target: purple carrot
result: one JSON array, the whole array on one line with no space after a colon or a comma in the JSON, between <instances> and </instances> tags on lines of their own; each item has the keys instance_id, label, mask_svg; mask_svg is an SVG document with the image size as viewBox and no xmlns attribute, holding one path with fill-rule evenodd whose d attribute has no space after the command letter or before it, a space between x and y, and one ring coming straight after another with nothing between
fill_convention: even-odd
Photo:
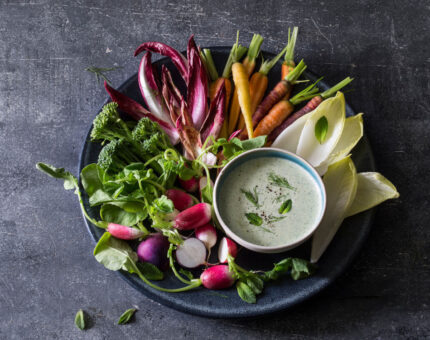
<instances>
[{"instance_id":1,"label":"purple carrot","mask_svg":"<svg viewBox=\"0 0 430 340\"><path fill-rule=\"evenodd\" d=\"M116 102L121 110L126 113L135 120L139 120L144 117L147 117L153 121L158 123L160 126L168 136L172 144L175 145L179 142L179 134L176 128L170 124L159 119L153 115L148 111L140 104L127 96L121 93L113 88L105 81L104 85L106 90L111 98L113 102Z\"/></svg>"},{"instance_id":2,"label":"purple carrot","mask_svg":"<svg viewBox=\"0 0 430 340\"><path fill-rule=\"evenodd\" d=\"M176 66L185 82L188 83L188 63L184 56L179 52L173 48L165 44L158 42L147 42L140 45L135 51L134 56L136 56L144 51L149 51L157 53L170 58L175 66Z\"/></svg>"},{"instance_id":3,"label":"purple carrot","mask_svg":"<svg viewBox=\"0 0 430 340\"><path fill-rule=\"evenodd\" d=\"M216 140L220 132L225 118L225 108L226 92L224 83L223 79L222 85L218 87L217 93L215 95L214 99L211 103L208 115L202 127L201 134L202 141L205 141L209 136L213 136ZM207 145L208 147L211 143L209 140Z\"/></svg>"},{"instance_id":4,"label":"purple carrot","mask_svg":"<svg viewBox=\"0 0 430 340\"><path fill-rule=\"evenodd\" d=\"M160 91L156 76L155 70L151 62L151 52L147 52L143 57L139 66L138 79L139 85L143 99L144 99L150 112L158 118L166 122L170 122L170 116L167 109Z\"/></svg>"},{"instance_id":5,"label":"purple carrot","mask_svg":"<svg viewBox=\"0 0 430 340\"><path fill-rule=\"evenodd\" d=\"M208 82L207 75L200 57L199 53L192 36L191 35L189 46L189 76L187 86L187 103L194 127L199 131L201 128L207 114L208 98Z\"/></svg>"}]
</instances>

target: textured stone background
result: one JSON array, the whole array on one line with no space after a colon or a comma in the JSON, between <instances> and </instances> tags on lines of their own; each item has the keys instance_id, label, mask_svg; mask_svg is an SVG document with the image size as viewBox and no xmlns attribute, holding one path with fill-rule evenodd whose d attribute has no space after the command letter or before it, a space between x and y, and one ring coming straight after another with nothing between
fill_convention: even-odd
<instances>
[{"instance_id":1,"label":"textured stone background","mask_svg":"<svg viewBox=\"0 0 430 340\"><path fill-rule=\"evenodd\" d=\"M430 117L429 80L430 72L429 5L424 1L310 1L200 2L193 0L181 5L171 1L90 1L0 0L0 193L0 339L51 339L226 338L268 339L282 338L415 339L430 338L430 251L430 175ZM105 66L122 65L125 69L112 75L113 84L118 85L136 71L138 63L132 56L135 47L144 40L160 40L184 50L187 36L194 32L200 45L231 45L239 28L245 42L256 31L265 37L264 50L279 50L286 41L287 26L300 25L297 55L306 59L309 67L333 84L347 75L355 76L354 92L347 96L355 110L365 112L365 127L374 149L379 170L397 185L402 198L380 206L369 238L354 264L329 290L301 306L277 315L255 320L221 320L200 318L180 313L149 300L129 286L115 274L106 270L92 258L93 244L84 227L76 198L57 182L37 172L34 166L37 161L44 161L76 171L81 144L98 107L106 97L104 91L84 69L90 65ZM92 328L82 333L75 328L72 318L80 307L93 316ZM133 305L140 307L134 323L120 327L115 325L118 316Z\"/></svg>"}]
</instances>

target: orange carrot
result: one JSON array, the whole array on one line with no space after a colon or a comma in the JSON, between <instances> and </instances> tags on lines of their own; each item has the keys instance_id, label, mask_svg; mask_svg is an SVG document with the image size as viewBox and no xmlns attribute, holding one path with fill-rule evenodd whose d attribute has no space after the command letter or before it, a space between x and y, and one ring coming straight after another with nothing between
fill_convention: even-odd
<instances>
[{"instance_id":1,"label":"orange carrot","mask_svg":"<svg viewBox=\"0 0 430 340\"><path fill-rule=\"evenodd\" d=\"M250 80L250 88L251 106L251 110L253 114L258 106L262 100L265 93L267 89L268 83L268 79L267 75L280 58L285 52L288 46L286 46L276 57L271 60L263 61L260 67L259 71L253 74ZM243 115L241 115L238 126L238 129L242 130L244 128L245 124L243 117Z\"/></svg>"},{"instance_id":2,"label":"orange carrot","mask_svg":"<svg viewBox=\"0 0 430 340\"><path fill-rule=\"evenodd\" d=\"M298 31L298 27L293 27L293 31L291 36L291 31L289 27L288 34L288 40L287 49L285 53L285 56L281 71L282 73L282 79L283 79L293 70L295 66L294 57L294 51L297 38Z\"/></svg>"},{"instance_id":3,"label":"orange carrot","mask_svg":"<svg viewBox=\"0 0 430 340\"><path fill-rule=\"evenodd\" d=\"M314 83L303 90L289 100L282 100L274 105L270 110L268 114L260 121L256 128L254 132L254 138L262 135L268 135L286 119L294 110L294 106L303 101L314 97L318 95L318 89L316 85L320 79Z\"/></svg>"},{"instance_id":4,"label":"orange carrot","mask_svg":"<svg viewBox=\"0 0 430 340\"><path fill-rule=\"evenodd\" d=\"M260 35L254 34L249 47L247 55L243 63L244 68L249 77L252 73L255 67L256 63L256 58L258 57L263 39ZM235 89L230 110L228 126L228 133L231 134L236 128L236 127L240 113L240 107L239 103L237 90Z\"/></svg>"},{"instance_id":5,"label":"orange carrot","mask_svg":"<svg viewBox=\"0 0 430 340\"><path fill-rule=\"evenodd\" d=\"M305 64L302 60L293 71L277 84L274 88L264 99L258 106L253 115L252 119L254 128L260 122L270 109L286 95L298 78L306 68ZM240 139L244 139L247 137L247 133L244 129L239 136Z\"/></svg>"}]
</instances>

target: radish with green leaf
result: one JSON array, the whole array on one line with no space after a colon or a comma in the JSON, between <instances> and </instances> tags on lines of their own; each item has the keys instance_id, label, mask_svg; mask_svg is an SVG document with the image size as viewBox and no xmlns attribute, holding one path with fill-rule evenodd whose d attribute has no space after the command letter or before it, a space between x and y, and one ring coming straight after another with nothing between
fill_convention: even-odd
<instances>
[{"instance_id":1,"label":"radish with green leaf","mask_svg":"<svg viewBox=\"0 0 430 340\"><path fill-rule=\"evenodd\" d=\"M195 229L206 224L210 222L211 218L211 205L207 203L199 203L181 212L175 217L174 222L174 227L180 230L188 230Z\"/></svg>"},{"instance_id":2,"label":"radish with green leaf","mask_svg":"<svg viewBox=\"0 0 430 340\"><path fill-rule=\"evenodd\" d=\"M110 234L116 238L126 240L132 240L140 238L144 236L145 236L145 232L136 228L126 226L114 223L109 223L107 229L107 230Z\"/></svg>"},{"instance_id":3,"label":"radish with green leaf","mask_svg":"<svg viewBox=\"0 0 430 340\"><path fill-rule=\"evenodd\" d=\"M200 277L202 284L205 288L215 290L228 288L232 286L236 280L234 274L229 269L229 265L217 265L210 267L203 271Z\"/></svg>"},{"instance_id":4,"label":"radish with green leaf","mask_svg":"<svg viewBox=\"0 0 430 340\"><path fill-rule=\"evenodd\" d=\"M167 238L160 234L155 234L140 243L137 249L137 255L139 260L143 262L148 262L163 270L166 270L168 266L168 262L167 253L169 246L169 242Z\"/></svg>"},{"instance_id":5,"label":"radish with green leaf","mask_svg":"<svg viewBox=\"0 0 430 340\"><path fill-rule=\"evenodd\" d=\"M238 249L236 243L230 239L224 236L219 245L218 252L218 258L221 264L222 263L226 263L228 262L228 258L229 256L234 257L236 257Z\"/></svg>"},{"instance_id":6,"label":"radish with green leaf","mask_svg":"<svg viewBox=\"0 0 430 340\"><path fill-rule=\"evenodd\" d=\"M173 202L175 209L181 211L185 210L193 205L193 200L192 196L181 190L177 189L170 189L165 192L165 195Z\"/></svg>"},{"instance_id":7,"label":"radish with green leaf","mask_svg":"<svg viewBox=\"0 0 430 340\"><path fill-rule=\"evenodd\" d=\"M209 250L216 244L217 240L217 235L215 227L212 224L208 223L200 227L195 230L195 234L196 238L203 242L208 250Z\"/></svg>"}]
</instances>

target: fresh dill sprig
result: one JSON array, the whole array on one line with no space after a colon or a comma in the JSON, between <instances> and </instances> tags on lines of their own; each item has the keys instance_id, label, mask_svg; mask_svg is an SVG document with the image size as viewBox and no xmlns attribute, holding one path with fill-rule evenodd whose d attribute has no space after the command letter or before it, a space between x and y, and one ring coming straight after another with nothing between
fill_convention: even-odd
<instances>
[{"instance_id":1,"label":"fresh dill sprig","mask_svg":"<svg viewBox=\"0 0 430 340\"><path fill-rule=\"evenodd\" d=\"M258 208L262 206L258 204L259 201L257 189L257 186L255 186L253 190L253 193L250 191L243 189L241 189L241 191L250 202L257 208Z\"/></svg>"},{"instance_id":2,"label":"fresh dill sprig","mask_svg":"<svg viewBox=\"0 0 430 340\"><path fill-rule=\"evenodd\" d=\"M111 85L111 82L105 74L107 72L108 72L123 68L121 66L115 67L106 68L100 67L91 66L85 69L87 71L95 74L97 81L99 84L101 79L105 80L107 83Z\"/></svg>"},{"instance_id":3,"label":"fresh dill sprig","mask_svg":"<svg viewBox=\"0 0 430 340\"><path fill-rule=\"evenodd\" d=\"M269 180L272 185L276 185L277 186L286 188L292 190L296 190L296 188L290 185L290 184L286 178L275 174L276 173L272 172L269 175Z\"/></svg>"}]
</instances>

